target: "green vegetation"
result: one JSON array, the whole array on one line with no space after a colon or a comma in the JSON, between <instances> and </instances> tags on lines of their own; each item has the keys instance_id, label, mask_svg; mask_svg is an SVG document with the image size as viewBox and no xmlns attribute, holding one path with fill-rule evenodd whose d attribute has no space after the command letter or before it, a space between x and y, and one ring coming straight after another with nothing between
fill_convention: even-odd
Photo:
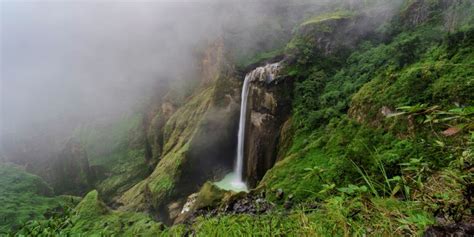
<instances>
[{"instance_id":1,"label":"green vegetation","mask_svg":"<svg viewBox=\"0 0 474 237\"><path fill-rule=\"evenodd\" d=\"M109 201L115 196L124 192L140 181L144 179L149 172L149 168L145 156L145 149L143 145L141 127L142 117L138 114L136 115L125 116L114 121L103 124L97 123L82 127L75 131L74 137L79 140L85 148L91 166L99 167L100 172L105 173L99 176L95 186L102 195Z\"/></svg>"},{"instance_id":2,"label":"green vegetation","mask_svg":"<svg viewBox=\"0 0 474 237\"><path fill-rule=\"evenodd\" d=\"M438 21L431 21L414 29L401 31L388 42L379 42L370 39L362 43L347 58L342 55L329 55L327 60L314 48L313 43L305 37L298 36L290 44L289 49L294 49L299 60L294 64L287 66L286 73L291 77L296 78L293 120L294 133L292 146L287 149L285 158L266 174L260 185L270 199L283 206L286 199L278 200L273 193L279 188L292 197L292 202L318 205L349 197L350 202L360 199L361 205L371 206L374 200L383 205L396 202L391 211L397 212L412 211L413 216L401 218L388 215L382 218L386 222L374 229L409 228L398 234L421 235L428 224L433 224L434 213L442 212L443 217L450 221L460 221L472 215L465 193L473 179L468 167L472 166L474 117L472 106L474 101L474 59L473 28L464 26L462 30L449 34L440 27ZM350 212L338 213L346 219L340 223L351 223L345 228L346 232L314 232L323 235L344 235L354 234L388 235L383 233L366 233L364 228L373 230L375 219L365 218L366 222L353 223L349 219L355 215ZM338 206L326 206L332 212L350 210L349 203ZM450 205L456 210L454 214L447 213ZM322 224L327 217L316 221ZM340 222L331 219L333 226Z\"/></svg>"},{"instance_id":3,"label":"green vegetation","mask_svg":"<svg viewBox=\"0 0 474 237\"><path fill-rule=\"evenodd\" d=\"M163 157L151 175L130 189L120 198L119 202L127 204L127 209L138 210L145 210L150 205L156 208L160 206L164 201L172 195L175 189L175 184L178 180L180 176L180 169L186 158L190 143L198 128L199 124L210 105L214 89L211 87L194 96L187 104L174 113L172 117L167 122L164 128L164 139L166 142L163 147Z\"/></svg>"},{"instance_id":4,"label":"green vegetation","mask_svg":"<svg viewBox=\"0 0 474 237\"><path fill-rule=\"evenodd\" d=\"M141 213L134 213L109 210L107 206L98 199L98 192L94 190L88 193L75 209L69 210L66 215L56 216L44 221L35 221L27 223L21 230L16 233L19 235L36 236L40 235L47 236L55 236L59 235L64 236L110 236L119 234L122 236L153 236L160 232L163 228L162 224L155 222L145 214Z\"/></svg>"},{"instance_id":5,"label":"green vegetation","mask_svg":"<svg viewBox=\"0 0 474 237\"><path fill-rule=\"evenodd\" d=\"M87 151L88 158L91 165L99 165L108 166L113 163L116 162L118 153L126 149L127 149L134 132L140 125L142 118L141 116L137 114L123 117L110 122L104 123L97 122L96 124L92 124L76 129L74 136L77 139L84 145Z\"/></svg>"},{"instance_id":6,"label":"green vegetation","mask_svg":"<svg viewBox=\"0 0 474 237\"><path fill-rule=\"evenodd\" d=\"M200 217L191 228L200 236L221 236L223 232L227 236L267 236L271 235L278 236L348 236L352 235L359 236L367 235L380 236L393 236L421 234L423 229L434 221L417 203L403 202L395 200L385 200L375 199L365 200L361 197L338 196L327 200L317 208L297 208L288 214L283 211L254 216L245 214L237 215L224 215L210 218Z\"/></svg>"},{"instance_id":7,"label":"green vegetation","mask_svg":"<svg viewBox=\"0 0 474 237\"><path fill-rule=\"evenodd\" d=\"M332 12L319 15L313 17L309 19L308 19L299 25L299 27L303 27L315 24L319 24L325 21L332 20L336 20L350 18L354 16L355 14L354 12L348 11L335 11L337 12Z\"/></svg>"},{"instance_id":8,"label":"green vegetation","mask_svg":"<svg viewBox=\"0 0 474 237\"><path fill-rule=\"evenodd\" d=\"M163 125L162 143L160 160L152 173L146 178L148 168L142 143L139 117L128 118L102 129L85 129L77 133L86 146L91 164L105 167L112 174L98 182L96 191L92 191L73 209L67 209L49 218L40 218L41 214L65 199L46 197L52 190L37 177L9 165L0 166L0 200L4 203L1 218L8 221L0 230L6 232L12 227L25 235L67 235L180 236L187 234L201 236L421 236L428 227L442 221L447 224L472 221L472 198L474 143L474 6L470 1L459 1L447 7L437 1L424 1L426 14L419 15L417 1L407 1L400 12L389 22L353 40L354 44L331 38L342 24L344 34L360 15L355 9L337 11L315 16L300 24L284 49L271 50L263 49L250 57L236 56L239 66L244 67L285 53L287 60L281 77L294 83L291 116L282 129L277 163L266 174L252 193L272 203L273 208L262 214L219 213L217 209L207 215L197 216L185 224L165 227L140 210L156 214L170 202L182 202L186 197L175 201L184 169L207 114L217 105L223 105L222 98L234 88L223 81L224 75L216 75L217 82L209 87L196 89ZM234 201L241 196L225 192L208 182L203 185L197 195L196 207L227 206L226 201ZM110 195L119 195L118 203L124 205L113 211L100 200L99 195L107 201ZM328 39L334 40L325 48L318 44ZM19 225L32 217L40 219ZM153 121L152 128L158 128L158 121ZM363 1L371 6L375 1Z\"/></svg>"},{"instance_id":9,"label":"green vegetation","mask_svg":"<svg viewBox=\"0 0 474 237\"><path fill-rule=\"evenodd\" d=\"M280 55L283 55L284 51L283 47L282 49L279 49L271 51L259 53L248 58L241 59L241 62L238 62L237 65L241 68L246 68L250 66L251 65L256 64L260 62L274 58Z\"/></svg>"},{"instance_id":10,"label":"green vegetation","mask_svg":"<svg viewBox=\"0 0 474 237\"><path fill-rule=\"evenodd\" d=\"M50 186L43 181L40 177L27 173L20 167L13 164L0 162L0 235L7 233L13 230L20 228L23 223L29 220L36 219L46 219L44 214L49 215L58 211L64 206L77 204L77 198L68 196L64 196L52 197L53 191Z\"/></svg>"}]
</instances>

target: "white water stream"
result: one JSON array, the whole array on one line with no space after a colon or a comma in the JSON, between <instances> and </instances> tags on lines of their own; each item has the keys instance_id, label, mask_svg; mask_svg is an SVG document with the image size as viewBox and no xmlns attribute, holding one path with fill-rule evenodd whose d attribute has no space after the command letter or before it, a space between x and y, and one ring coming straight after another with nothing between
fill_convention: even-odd
<instances>
[{"instance_id":1,"label":"white water stream","mask_svg":"<svg viewBox=\"0 0 474 237\"><path fill-rule=\"evenodd\" d=\"M238 134L238 139L237 152L236 163L234 168L234 172L226 175L224 179L216 183L217 186L221 188L226 190L241 191L248 191L247 186L243 179L244 150L245 134L247 106L247 102L248 98L250 82L256 81L271 82L275 77L279 70L279 63L274 63L272 64L267 64L266 66L257 68L246 75L244 81L242 89L240 114Z\"/></svg>"}]
</instances>

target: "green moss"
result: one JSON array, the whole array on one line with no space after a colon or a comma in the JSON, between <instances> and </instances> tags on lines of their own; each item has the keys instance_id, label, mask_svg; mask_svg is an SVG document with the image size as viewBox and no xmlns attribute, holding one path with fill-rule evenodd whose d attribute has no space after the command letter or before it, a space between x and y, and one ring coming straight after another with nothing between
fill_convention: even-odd
<instances>
[{"instance_id":1,"label":"green moss","mask_svg":"<svg viewBox=\"0 0 474 237\"><path fill-rule=\"evenodd\" d=\"M106 197L110 197L105 200L108 200L115 195L122 193L130 188L135 184L144 179L148 173L148 168L145 158L144 149L136 150L132 150L129 149L125 150L117 151L111 155L115 159L115 164L111 165L108 170L109 174L106 178L98 182L96 186L99 192Z\"/></svg>"},{"instance_id":2,"label":"green moss","mask_svg":"<svg viewBox=\"0 0 474 237\"><path fill-rule=\"evenodd\" d=\"M76 129L74 136L77 139L85 146L88 156L89 162L92 165L101 165L106 167L116 162L115 151L117 150L121 150L128 147L132 135L134 131L140 125L142 118L137 112L137 114L126 116L104 124L98 123L92 123Z\"/></svg>"},{"instance_id":3,"label":"green moss","mask_svg":"<svg viewBox=\"0 0 474 237\"><path fill-rule=\"evenodd\" d=\"M452 173L450 177L467 177L465 173L452 165L470 155L468 128L453 137L444 137L439 135L445 128L460 125L469 127L472 119L443 120L447 125L430 125L424 114L431 115L423 109L418 116L414 112L410 116L386 118L380 112L383 106L392 109L406 105L421 106L421 104L436 105L438 110L432 113L447 114L453 107L457 111L468 111L474 100L473 79L473 53L472 29L449 34L433 21L419 27L405 31L384 42L366 41L340 64L327 65L332 59L313 54L311 36L298 36L289 46L289 50L298 49L299 53L295 61L285 69L285 73L296 80L293 104L293 124L295 129L290 148L286 148L286 156L267 173L259 185L259 190L264 190L268 199L281 206L292 196L291 203L319 203L314 215L325 214L315 221L319 225L313 235L346 235L354 233L381 236L393 234L385 231L397 225L399 235L406 234L421 235L427 226L433 223L432 214L449 206L456 206L457 216L469 216L469 208L463 202L461 187L467 187L462 181L451 183L442 179L440 173ZM274 192L281 188L285 194L282 199L277 199ZM440 186L450 187L451 191L444 191ZM435 201L428 197L439 196ZM372 197L370 202L361 201ZM400 200L390 199L396 195ZM458 103L463 109L453 105ZM346 218L356 213L354 218Z\"/></svg>"},{"instance_id":4,"label":"green moss","mask_svg":"<svg viewBox=\"0 0 474 237\"><path fill-rule=\"evenodd\" d=\"M161 232L163 228L162 224L156 222L146 215L147 214L108 210L98 198L98 194L97 191L91 191L76 208L76 213L72 218L74 224L69 228L63 231L63 233L79 233L82 235L110 235L131 236L139 234L143 236L153 236Z\"/></svg>"},{"instance_id":5,"label":"green moss","mask_svg":"<svg viewBox=\"0 0 474 237\"><path fill-rule=\"evenodd\" d=\"M145 178L149 173L149 169L147 161L145 157L144 135L141 127L142 117L139 113L132 115L128 115L106 123L92 123L76 130L74 136L85 148L91 166L99 167L101 173L95 185L96 189L104 196L106 201L111 201L113 198L127 190L137 183Z\"/></svg>"},{"instance_id":6,"label":"green moss","mask_svg":"<svg viewBox=\"0 0 474 237\"><path fill-rule=\"evenodd\" d=\"M167 122L165 126L163 135L165 143L163 149L163 156L155 169L150 176L133 187L122 195L119 201L125 204L125 209L142 210L147 209L151 203L154 208L158 207L172 195L175 189L175 185L179 180L181 173L181 168L183 163L186 159L190 143L211 103L213 92L213 86L194 96L182 107L175 112Z\"/></svg>"},{"instance_id":7,"label":"green moss","mask_svg":"<svg viewBox=\"0 0 474 237\"><path fill-rule=\"evenodd\" d=\"M85 219L91 219L95 217L109 213L109 211L106 205L100 200L99 201L98 193L96 190L92 190L94 191L89 192L77 206L75 209L76 210L76 214L80 216Z\"/></svg>"},{"instance_id":8,"label":"green moss","mask_svg":"<svg viewBox=\"0 0 474 237\"><path fill-rule=\"evenodd\" d=\"M195 204L193 208L198 209L211 206L215 206L217 204L221 202L227 192L226 191L221 189L211 182L206 182L201 188L198 193L198 195Z\"/></svg>"},{"instance_id":9,"label":"green moss","mask_svg":"<svg viewBox=\"0 0 474 237\"><path fill-rule=\"evenodd\" d=\"M339 11L327 13L315 16L308 19L299 25L299 27L303 27L311 25L320 24L326 21L330 21L344 19L349 19L355 16L355 12L348 11L342 10L343 11Z\"/></svg>"}]
</instances>

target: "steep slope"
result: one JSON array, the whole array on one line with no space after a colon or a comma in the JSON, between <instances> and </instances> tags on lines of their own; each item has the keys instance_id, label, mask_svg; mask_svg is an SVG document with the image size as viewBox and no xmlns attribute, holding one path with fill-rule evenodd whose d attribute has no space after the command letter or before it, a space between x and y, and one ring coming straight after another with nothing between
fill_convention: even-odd
<instances>
[{"instance_id":1,"label":"steep slope","mask_svg":"<svg viewBox=\"0 0 474 237\"><path fill-rule=\"evenodd\" d=\"M138 112L134 115L125 115L116 119L91 122L76 129L73 136L74 142L79 144L82 148L84 153L89 161L91 171L95 174L94 186L101 194L107 202L111 202L118 196L143 179L150 174L150 162L151 158L146 156L146 145L147 143L142 126L143 117Z\"/></svg>"},{"instance_id":2,"label":"steep slope","mask_svg":"<svg viewBox=\"0 0 474 237\"><path fill-rule=\"evenodd\" d=\"M223 56L222 45L213 45L214 52L205 56L201 84L190 97L183 106L178 108L167 120L161 129L162 147L153 149L160 150L161 155L158 163L151 175L127 191L118 201L124 210L136 210L157 212L164 221L168 221L168 204L178 201L179 205L183 205L182 201L191 193L195 191L207 180L222 176L227 171L231 169L234 161L233 152L235 145L235 135L238 112L238 89L239 82L232 77L231 68L227 68Z\"/></svg>"}]
</instances>

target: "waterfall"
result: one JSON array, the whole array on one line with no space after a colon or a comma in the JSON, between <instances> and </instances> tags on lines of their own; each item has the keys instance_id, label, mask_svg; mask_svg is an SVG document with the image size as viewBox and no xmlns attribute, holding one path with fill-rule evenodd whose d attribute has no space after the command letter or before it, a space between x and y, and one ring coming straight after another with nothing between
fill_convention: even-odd
<instances>
[{"instance_id":1,"label":"waterfall","mask_svg":"<svg viewBox=\"0 0 474 237\"><path fill-rule=\"evenodd\" d=\"M280 68L280 63L273 63L262 67L258 67L252 71L248 73L245 77L242 89L240 114L238 134L237 154L236 161L233 173L228 174L224 179L216 183L216 185L224 189L228 189L238 191L247 191L247 186L243 178L244 149L245 135L246 119L248 94L249 94L250 83L256 81L267 83L272 82L275 78Z\"/></svg>"},{"instance_id":2,"label":"waterfall","mask_svg":"<svg viewBox=\"0 0 474 237\"><path fill-rule=\"evenodd\" d=\"M233 184L238 187L242 187L246 185L243 179L244 148L245 136L246 118L247 108L247 104L250 82L255 81L260 81L268 83L274 80L275 77L279 70L279 63L274 63L272 64L268 64L263 67L259 67L247 74L245 77L242 89L241 100L241 104L239 124L238 137L237 156L236 163L234 171L236 175Z\"/></svg>"},{"instance_id":3,"label":"waterfall","mask_svg":"<svg viewBox=\"0 0 474 237\"><path fill-rule=\"evenodd\" d=\"M247 106L248 92L250 81L252 78L250 73L245 76L245 78L242 89L241 100L240 117L239 122L238 137L237 156L235 168L236 178L235 182L239 185L244 184L242 176L243 174L244 147L245 137L246 113L247 111Z\"/></svg>"}]
</instances>

